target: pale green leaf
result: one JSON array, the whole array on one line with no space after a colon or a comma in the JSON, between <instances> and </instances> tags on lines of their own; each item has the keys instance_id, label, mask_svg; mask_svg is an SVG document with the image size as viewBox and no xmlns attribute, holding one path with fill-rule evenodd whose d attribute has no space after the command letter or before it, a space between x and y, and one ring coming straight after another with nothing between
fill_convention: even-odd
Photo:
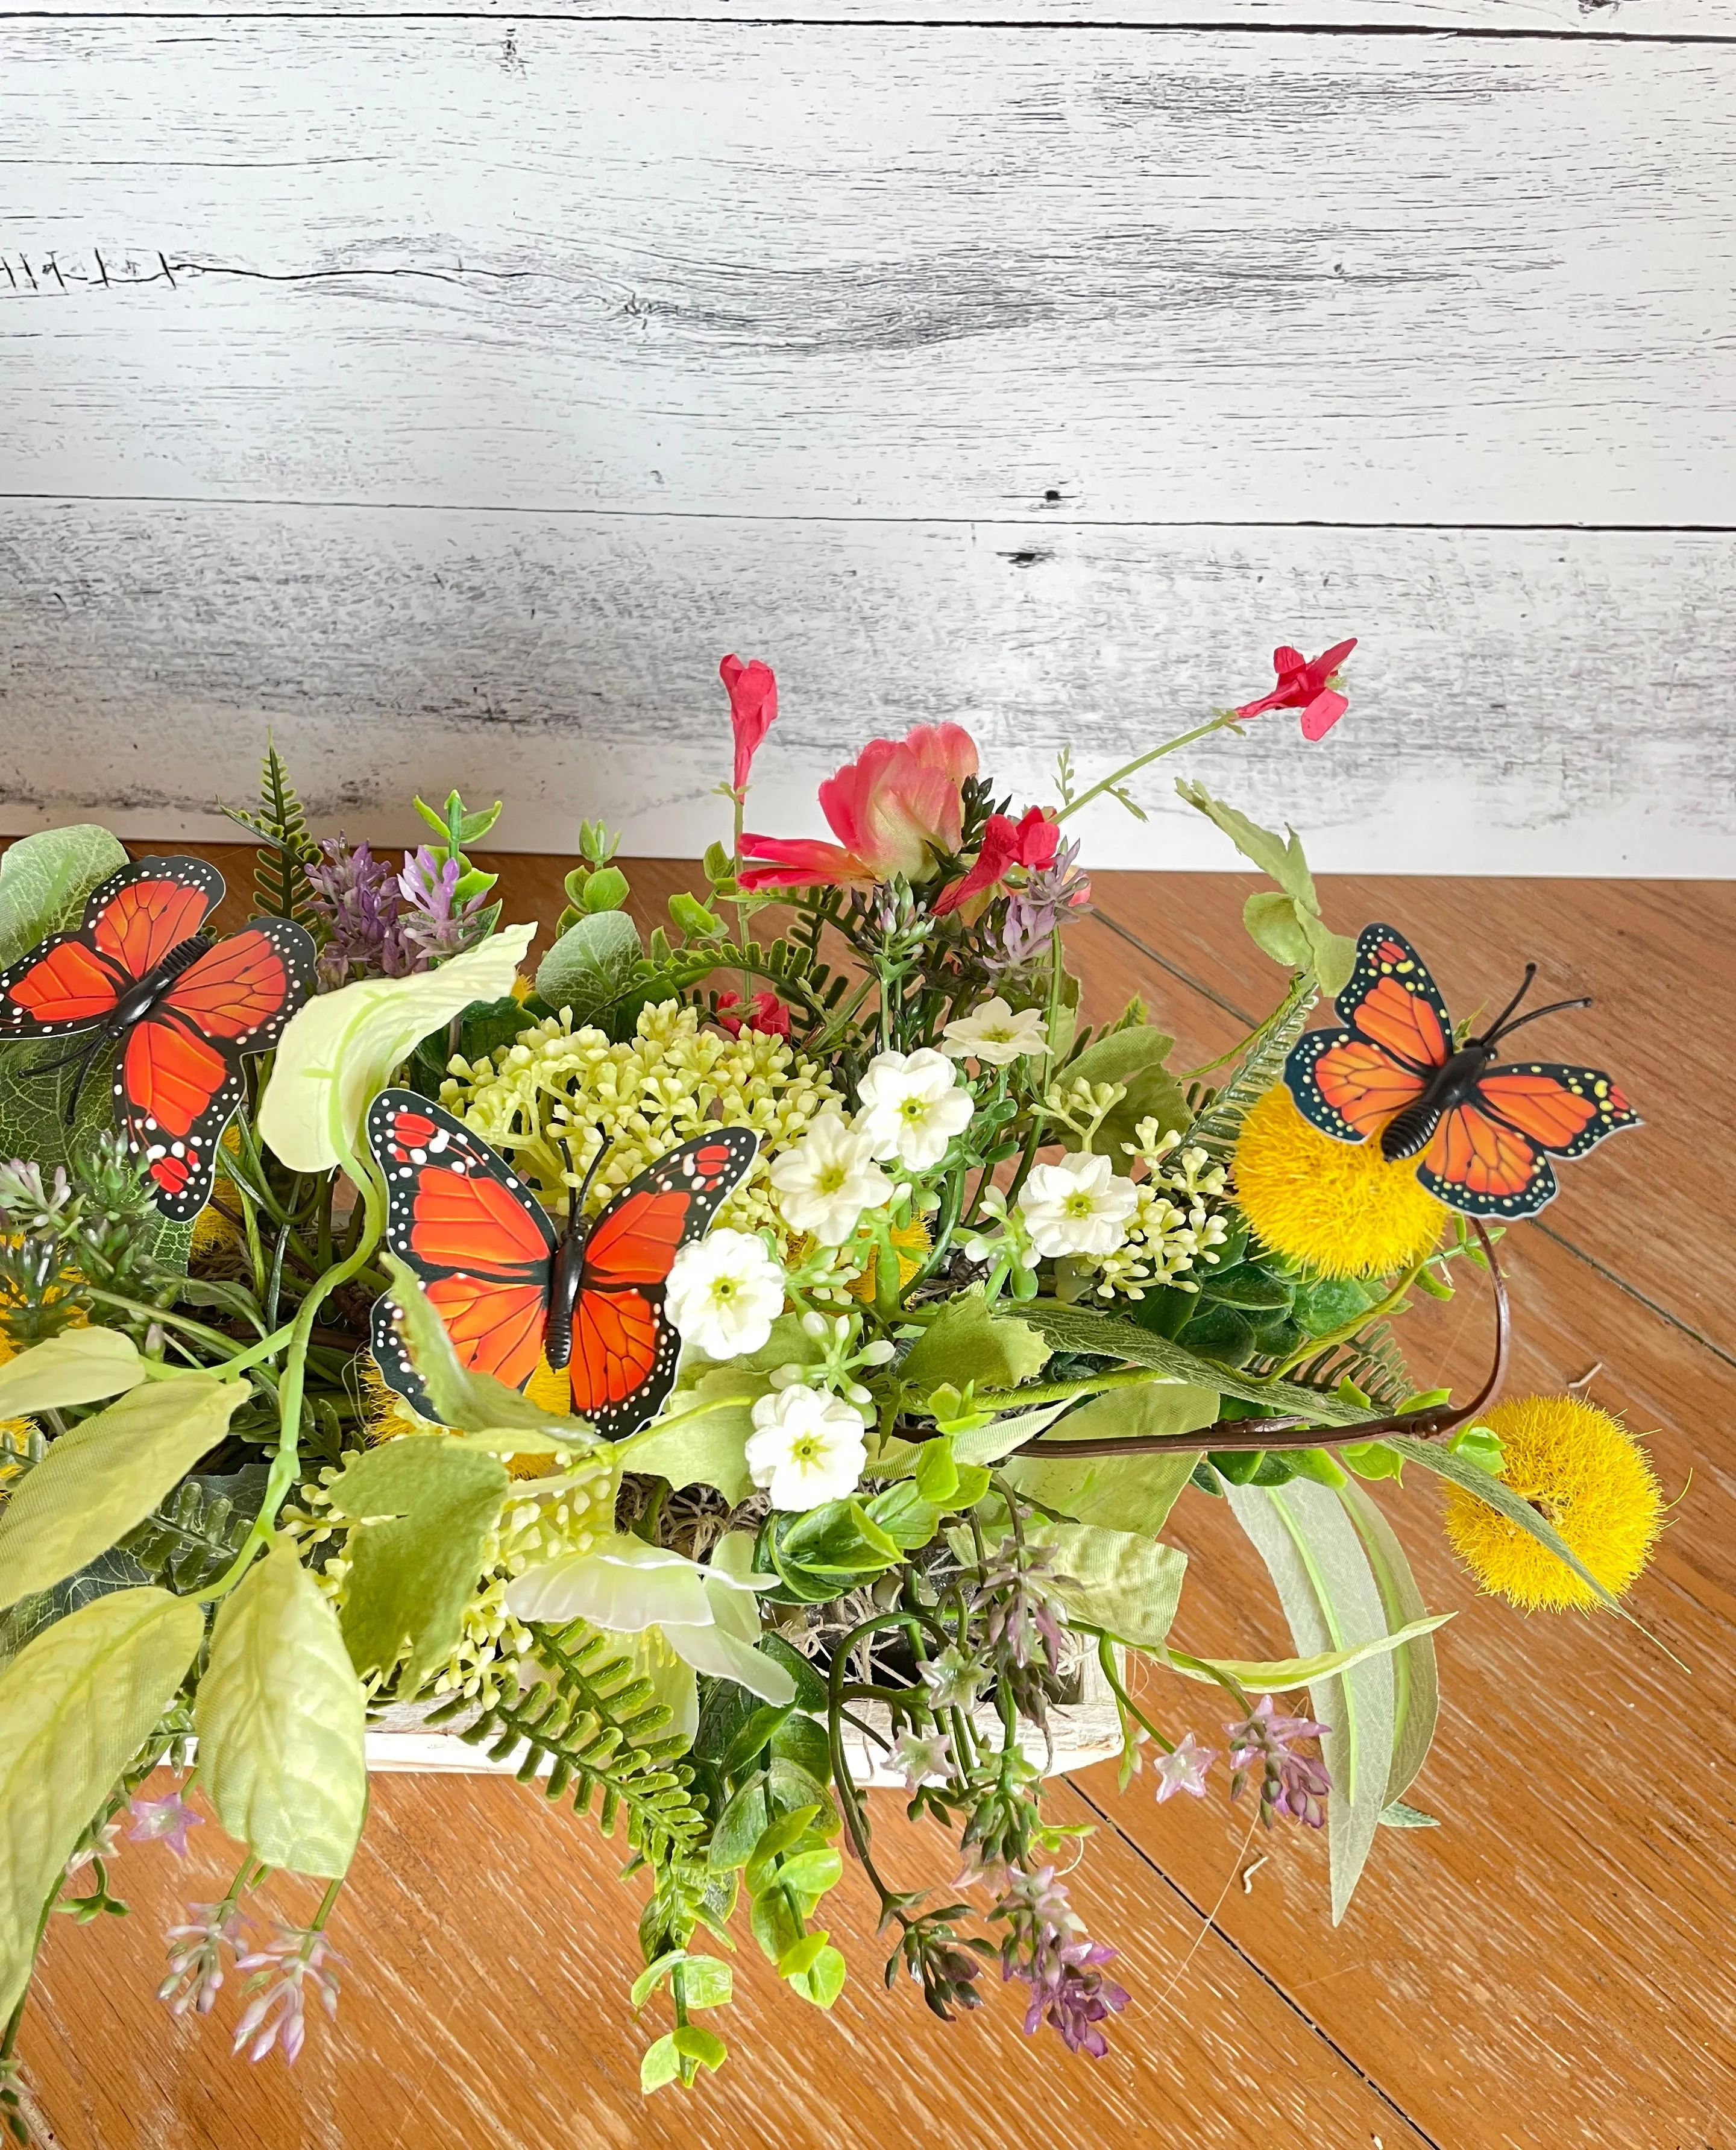
<instances>
[{"instance_id":1,"label":"pale green leaf","mask_svg":"<svg viewBox=\"0 0 1736 2150\"><path fill-rule=\"evenodd\" d=\"M1389 1635L1385 1609L1359 1535L1335 1491L1299 1479L1279 1488L1225 1486L1231 1506L1271 1574L1300 1658L1350 1650ZM1370 1848L1385 1795L1394 1746L1394 1677L1390 1654L1384 1652L1358 1661L1341 1673L1317 1677L1308 1683L1314 1716L1329 1728L1320 1744L1332 1787L1326 1810L1334 1924L1342 1920Z\"/></svg>"},{"instance_id":2,"label":"pale green leaf","mask_svg":"<svg viewBox=\"0 0 1736 2150\"><path fill-rule=\"evenodd\" d=\"M1016 1489L1040 1504L1078 1521L1156 1535L1191 1475L1199 1451L1051 1461L1039 1449L1007 1462L1004 1473ZM1214 1390L1179 1384L1153 1382L1103 1393L1072 1412L1055 1430L1055 1441L1138 1438L1191 1432L1214 1423L1218 1416L1219 1398Z\"/></svg>"},{"instance_id":3,"label":"pale green leaf","mask_svg":"<svg viewBox=\"0 0 1736 2150\"><path fill-rule=\"evenodd\" d=\"M1166 1659L1173 1671L1205 1683L1217 1683L1216 1676L1224 1673L1249 1689L1281 1692L1329 1678L1385 1653L1401 1659L1408 1646L1427 1642L1428 1636L1455 1616L1446 1613L1421 1618L1387 1635L1373 1638L1350 1648L1324 1652L1311 1657L1272 1660L1239 1660L1171 1656Z\"/></svg>"},{"instance_id":4,"label":"pale green leaf","mask_svg":"<svg viewBox=\"0 0 1736 2150\"><path fill-rule=\"evenodd\" d=\"M96 1325L72 1329L21 1351L0 1367L0 1420L86 1404L123 1393L146 1379L144 1363L132 1340L119 1331Z\"/></svg>"},{"instance_id":5,"label":"pale green leaf","mask_svg":"<svg viewBox=\"0 0 1736 2150\"><path fill-rule=\"evenodd\" d=\"M1130 1320L1046 1299L1020 1304L1020 1319L1042 1332L1056 1349L1093 1354L1160 1370L1177 1382L1214 1389L1260 1405L1266 1414L1305 1417L1314 1425L1351 1426L1379 1416L1370 1409L1348 1404L1338 1397L1277 1380L1260 1380L1205 1359ZM1299 1441L1299 1436L1286 1435L1285 1441Z\"/></svg>"},{"instance_id":6,"label":"pale green leaf","mask_svg":"<svg viewBox=\"0 0 1736 2150\"><path fill-rule=\"evenodd\" d=\"M409 1648L397 1692L407 1697L448 1658L460 1635L464 1607L477 1585L484 1539L496 1522L511 1479L497 1458L445 1436L406 1436L375 1447L353 1460L330 1489L332 1510L360 1526L351 1530L342 1635L358 1671L390 1671L407 1639Z\"/></svg>"},{"instance_id":7,"label":"pale green leaf","mask_svg":"<svg viewBox=\"0 0 1736 2150\"><path fill-rule=\"evenodd\" d=\"M1173 1619L1186 1568L1186 1554L1138 1533L1090 1525L1064 1523L1027 1527L1027 1537L1054 1548L1052 1573L1066 1579L1056 1586L1057 1594L1071 1615L1123 1642L1145 1648L1162 1646Z\"/></svg>"},{"instance_id":8,"label":"pale green leaf","mask_svg":"<svg viewBox=\"0 0 1736 2150\"><path fill-rule=\"evenodd\" d=\"M686 2060L699 2062L714 2072L721 2066L728 2053L724 2041L714 2033L699 2025L687 2024L678 2027L672 2035L677 2050Z\"/></svg>"},{"instance_id":9,"label":"pale green leaf","mask_svg":"<svg viewBox=\"0 0 1736 2150\"><path fill-rule=\"evenodd\" d=\"M1128 1094L1105 1115L1093 1138L1093 1149L1110 1158L1116 1172L1125 1175L1136 1129L1143 1119L1155 1119L1160 1133L1186 1128L1192 1117L1183 1090L1163 1065L1174 1042L1172 1037L1148 1027L1133 1026L1101 1036L1065 1067L1061 1078L1063 1086L1081 1077L1095 1084L1113 1083L1124 1086ZM1054 1133L1067 1148L1077 1148L1078 1138L1070 1129L1057 1126Z\"/></svg>"},{"instance_id":10,"label":"pale green leaf","mask_svg":"<svg viewBox=\"0 0 1736 2150\"><path fill-rule=\"evenodd\" d=\"M947 1302L913 1345L898 1370L911 1393L920 1396L944 1384L961 1390L971 1381L981 1390L1009 1389L1039 1373L1051 1355L1046 1343L1022 1320L995 1314L988 1306L980 1287L961 1294Z\"/></svg>"},{"instance_id":11,"label":"pale green leaf","mask_svg":"<svg viewBox=\"0 0 1736 2150\"><path fill-rule=\"evenodd\" d=\"M548 951L538 967L536 982L538 996L553 1007L570 1010L575 1028L593 1022L623 997L632 983L642 952L638 932L630 916L617 909L583 915Z\"/></svg>"},{"instance_id":12,"label":"pale green leaf","mask_svg":"<svg viewBox=\"0 0 1736 2150\"><path fill-rule=\"evenodd\" d=\"M1333 932L1314 911L1299 910L1298 919L1308 942L1311 966L1319 982L1327 994L1335 997L1348 984L1355 967L1356 944L1355 939Z\"/></svg>"},{"instance_id":13,"label":"pale green leaf","mask_svg":"<svg viewBox=\"0 0 1736 2150\"><path fill-rule=\"evenodd\" d=\"M771 1389L766 1373L726 1363L702 1371L693 1386L673 1395L659 1419L630 1439L622 1461L627 1469L665 1477L674 1489L700 1483L715 1487L734 1505L746 1499L754 1488L744 1460L745 1445L753 1431L753 1404Z\"/></svg>"},{"instance_id":14,"label":"pale green leaf","mask_svg":"<svg viewBox=\"0 0 1736 2150\"><path fill-rule=\"evenodd\" d=\"M367 1108L415 1047L475 1002L498 1000L510 992L517 966L536 931L533 924L510 927L431 971L395 978L364 980L308 1000L290 1020L280 1041L257 1121L260 1135L291 1171L319 1173L359 1156Z\"/></svg>"},{"instance_id":15,"label":"pale green leaf","mask_svg":"<svg viewBox=\"0 0 1736 2150\"><path fill-rule=\"evenodd\" d=\"M37 1635L0 1675L0 2021L8 2019L28 1984L38 1920L83 1833L174 1698L203 1636L199 1605L151 1587L106 1593Z\"/></svg>"},{"instance_id":16,"label":"pale green leaf","mask_svg":"<svg viewBox=\"0 0 1736 2150\"><path fill-rule=\"evenodd\" d=\"M1425 1829L1441 1826L1437 1818L1402 1802L1393 1802L1383 1809L1380 1818L1382 1825L1400 1829Z\"/></svg>"},{"instance_id":17,"label":"pale green leaf","mask_svg":"<svg viewBox=\"0 0 1736 2150\"><path fill-rule=\"evenodd\" d=\"M987 1466L995 1464L1052 1425L1069 1407L1070 1400L1066 1399L1021 1411L1010 1412L982 1426L952 1436L954 1458L960 1466ZM895 1441L886 1444L893 1450L906 1446Z\"/></svg>"},{"instance_id":18,"label":"pale green leaf","mask_svg":"<svg viewBox=\"0 0 1736 2150\"><path fill-rule=\"evenodd\" d=\"M1318 911L1316 894L1299 838L1292 829L1284 839L1262 827L1233 807L1214 799L1199 784L1183 779L1177 783L1178 795L1215 823L1232 840L1238 850L1270 877L1285 894L1309 910Z\"/></svg>"},{"instance_id":19,"label":"pale green leaf","mask_svg":"<svg viewBox=\"0 0 1736 2150\"><path fill-rule=\"evenodd\" d=\"M48 1587L82 1567L145 1517L199 1458L222 1441L232 1416L250 1393L245 1381L222 1382L206 1374L192 1373L136 1388L53 1441L43 1460L28 1473L0 1516L0 1602Z\"/></svg>"},{"instance_id":20,"label":"pale green leaf","mask_svg":"<svg viewBox=\"0 0 1736 2150\"><path fill-rule=\"evenodd\" d=\"M817 1951L811 1962L803 1969L787 1975L786 1981L793 1991L822 2009L830 2009L841 1991L847 1976L846 1961L840 1951L828 1942Z\"/></svg>"},{"instance_id":21,"label":"pale green leaf","mask_svg":"<svg viewBox=\"0 0 1736 2150\"><path fill-rule=\"evenodd\" d=\"M1426 1618L1426 1606L1400 1542L1378 1503L1352 1480L1340 1489L1340 1497L1358 1532L1382 1599L1389 1628L1406 1636L1405 1644L1394 1653L1394 1748L1385 1799L1388 1806L1399 1800L1420 1772L1432 1743L1438 1716L1440 1693L1435 1647L1426 1633L1415 1633Z\"/></svg>"},{"instance_id":22,"label":"pale green leaf","mask_svg":"<svg viewBox=\"0 0 1736 2150\"><path fill-rule=\"evenodd\" d=\"M247 1574L220 1609L194 1711L200 1779L223 1828L268 1865L328 1879L346 1872L362 1827L366 1802L364 1698L331 1604L286 1540L280 1539Z\"/></svg>"},{"instance_id":23,"label":"pale green leaf","mask_svg":"<svg viewBox=\"0 0 1736 2150\"><path fill-rule=\"evenodd\" d=\"M676 2047L673 2033L666 2033L654 2042L643 2057L641 2065L641 2093L648 2095L677 2078L680 2072L681 2056Z\"/></svg>"},{"instance_id":24,"label":"pale green leaf","mask_svg":"<svg viewBox=\"0 0 1736 2150\"><path fill-rule=\"evenodd\" d=\"M1311 946L1294 900L1279 891L1259 891L1247 898L1244 906L1244 925L1257 947L1277 962L1294 971L1310 968L1311 962Z\"/></svg>"},{"instance_id":25,"label":"pale green leaf","mask_svg":"<svg viewBox=\"0 0 1736 2150\"><path fill-rule=\"evenodd\" d=\"M78 924L87 897L109 876L129 863L126 850L110 832L95 825L73 825L18 839L0 858L0 969L9 967L43 938Z\"/></svg>"}]
</instances>

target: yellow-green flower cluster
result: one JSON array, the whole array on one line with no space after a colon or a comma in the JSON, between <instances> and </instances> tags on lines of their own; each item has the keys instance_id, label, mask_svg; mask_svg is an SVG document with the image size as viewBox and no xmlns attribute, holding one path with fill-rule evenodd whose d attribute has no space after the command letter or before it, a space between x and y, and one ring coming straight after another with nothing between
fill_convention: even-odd
<instances>
[{"instance_id":1,"label":"yellow-green flower cluster","mask_svg":"<svg viewBox=\"0 0 1736 2150\"><path fill-rule=\"evenodd\" d=\"M1096 1274L1096 1295L1140 1300L1148 1287L1167 1285L1193 1293L1199 1288L1188 1272L1218 1261L1214 1249L1227 1239L1228 1229L1219 1209L1225 1200L1226 1173L1199 1147L1183 1147L1183 1136L1173 1130L1160 1133L1155 1119L1140 1121L1129 1151L1136 1164L1145 1166L1145 1176L1137 1181L1138 1207L1128 1223L1126 1239L1109 1254L1077 1264Z\"/></svg>"},{"instance_id":2,"label":"yellow-green flower cluster","mask_svg":"<svg viewBox=\"0 0 1736 2150\"><path fill-rule=\"evenodd\" d=\"M568 1553L585 1552L613 1527L618 1475L611 1457L566 1462L546 1473L551 1491L542 1491L535 1477L515 1479L492 1528L482 1541L478 1565L479 1582L465 1608L462 1633L449 1660L431 1683L436 1698L461 1693L467 1699L494 1700L499 1688L499 1666L531 1648L530 1633L505 1609L506 1590L518 1574ZM342 1607L348 1571L348 1523L331 1515L331 1487L339 1471L329 1465L301 1492L302 1507L285 1512L285 1526L305 1546L322 1545L341 1532L346 1542L315 1571L316 1580L336 1606ZM441 1431L405 1413L406 1424L424 1433Z\"/></svg>"},{"instance_id":3,"label":"yellow-green flower cluster","mask_svg":"<svg viewBox=\"0 0 1736 2150\"><path fill-rule=\"evenodd\" d=\"M749 1127L762 1137L754 1169L719 1209L717 1224L752 1233L770 1227L786 1264L796 1256L800 1238L784 1222L767 1177L770 1159L797 1141L820 1113L842 1102L824 1070L778 1037L745 1027L735 1039L700 1027L697 1012L673 1001L642 1010L633 1040L616 1044L597 1028L573 1028L568 1011L522 1032L513 1043L472 1064L455 1059L441 1102L492 1145L511 1158L556 1217L562 1217L604 1137L610 1143L585 1204L594 1214L641 1172L680 1143L719 1123Z\"/></svg>"}]
</instances>

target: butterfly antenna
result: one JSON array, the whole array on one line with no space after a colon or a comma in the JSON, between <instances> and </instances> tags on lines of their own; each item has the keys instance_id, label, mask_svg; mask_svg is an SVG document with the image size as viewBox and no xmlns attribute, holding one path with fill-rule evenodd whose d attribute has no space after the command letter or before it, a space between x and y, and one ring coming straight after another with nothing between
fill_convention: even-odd
<instances>
[{"instance_id":1,"label":"butterfly antenna","mask_svg":"<svg viewBox=\"0 0 1736 2150\"><path fill-rule=\"evenodd\" d=\"M573 1198L569 1213L569 1225L581 1217L584 1204L594 1179L613 1145L613 1138L600 1123L594 1129L598 1138L599 1147L584 1172L581 1185Z\"/></svg>"},{"instance_id":2,"label":"butterfly antenna","mask_svg":"<svg viewBox=\"0 0 1736 2150\"><path fill-rule=\"evenodd\" d=\"M1588 996L1560 1001L1535 1010L1510 1023L1499 1024L1489 1034L1489 1042L1492 1042L1525 1025L1566 1009L1589 1007L1594 1004L1592 997Z\"/></svg>"},{"instance_id":3,"label":"butterfly antenna","mask_svg":"<svg viewBox=\"0 0 1736 2150\"><path fill-rule=\"evenodd\" d=\"M64 1114L65 1123L69 1127L74 1124L78 1102L84 1083L98 1055L98 1049L103 1041L101 1033L83 1054Z\"/></svg>"},{"instance_id":4,"label":"butterfly antenna","mask_svg":"<svg viewBox=\"0 0 1736 2150\"><path fill-rule=\"evenodd\" d=\"M1527 964L1521 985L1511 1000L1483 1034L1484 1042L1491 1042L1501 1036L1509 1020L1523 1001L1537 975L1537 966L1534 961Z\"/></svg>"}]
</instances>

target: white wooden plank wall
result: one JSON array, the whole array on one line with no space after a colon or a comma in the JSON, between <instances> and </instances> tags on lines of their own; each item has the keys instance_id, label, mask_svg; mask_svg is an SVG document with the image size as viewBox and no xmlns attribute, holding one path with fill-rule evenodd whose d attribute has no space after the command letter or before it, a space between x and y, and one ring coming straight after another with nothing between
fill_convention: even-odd
<instances>
[{"instance_id":1,"label":"white wooden plank wall","mask_svg":"<svg viewBox=\"0 0 1736 2150\"><path fill-rule=\"evenodd\" d=\"M79 815L137 835L218 835L212 795L244 796L269 722L327 825L407 835L403 794L452 782L510 800L509 842L560 849L583 813L623 821L631 849L683 854L717 832L724 649L773 660L786 691L751 818L780 831L814 827L813 780L866 732L945 714L973 724L1013 788L1037 797L1061 744L1093 774L1210 707L1264 689L1272 643L1360 634L1352 716L1315 748L1278 715L1191 765L1254 811L1295 820L1327 868L1718 875L1736 866L1736 0L1219 0L803 4L734 21L729 3L387 14L381 7L0 11L0 833ZM1146 829L1109 812L1091 831L1103 864L1223 865L1214 832L1166 810Z\"/></svg>"}]
</instances>

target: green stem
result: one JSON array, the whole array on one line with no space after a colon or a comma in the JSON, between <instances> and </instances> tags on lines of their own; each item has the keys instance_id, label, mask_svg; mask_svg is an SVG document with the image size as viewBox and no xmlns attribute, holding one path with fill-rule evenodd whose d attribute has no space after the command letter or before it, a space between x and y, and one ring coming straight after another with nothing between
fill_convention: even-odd
<instances>
[{"instance_id":1,"label":"green stem","mask_svg":"<svg viewBox=\"0 0 1736 2150\"><path fill-rule=\"evenodd\" d=\"M1023 1385L1016 1389L981 1391L975 1400L981 1409L997 1411L1065 1401L1089 1395L1174 1380L1174 1376L1158 1369L1138 1368L1108 1370L1066 1381Z\"/></svg>"},{"instance_id":2,"label":"green stem","mask_svg":"<svg viewBox=\"0 0 1736 2150\"><path fill-rule=\"evenodd\" d=\"M1098 796L1121 785L1151 763L1216 731L1237 724L1233 712L1217 713L1211 719L1143 754L1104 778L1053 816L1057 824L1066 820Z\"/></svg>"},{"instance_id":3,"label":"green stem","mask_svg":"<svg viewBox=\"0 0 1736 2150\"><path fill-rule=\"evenodd\" d=\"M119 1308L149 1321L174 1327L226 1354L233 1350L237 1340L205 1325L172 1311L92 1286L85 1286L88 1296L94 1300Z\"/></svg>"}]
</instances>

